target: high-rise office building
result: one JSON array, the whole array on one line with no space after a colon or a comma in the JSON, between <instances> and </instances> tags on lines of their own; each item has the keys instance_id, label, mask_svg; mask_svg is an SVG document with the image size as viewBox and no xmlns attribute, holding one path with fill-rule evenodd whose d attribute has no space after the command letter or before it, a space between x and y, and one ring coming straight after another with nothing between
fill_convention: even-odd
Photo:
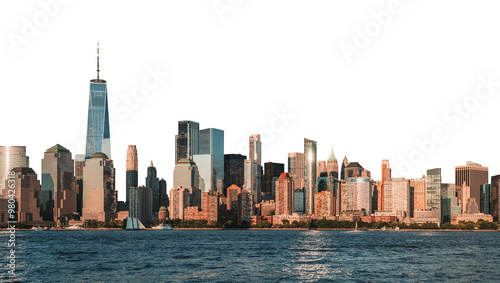
<instances>
[{"instance_id":1,"label":"high-rise office building","mask_svg":"<svg viewBox=\"0 0 500 283\"><path fill-rule=\"evenodd\" d=\"M175 162L177 162L182 159L193 159L194 155L199 153L199 123L193 121L185 120L178 122L178 135L175 136L175 144L176 148Z\"/></svg>"},{"instance_id":2,"label":"high-rise office building","mask_svg":"<svg viewBox=\"0 0 500 283\"><path fill-rule=\"evenodd\" d=\"M227 188L233 184L241 188L244 183L244 164L246 156L239 154L225 154L224 157L224 181L223 192L226 197L227 195Z\"/></svg>"},{"instance_id":3,"label":"high-rise office building","mask_svg":"<svg viewBox=\"0 0 500 283\"><path fill-rule=\"evenodd\" d=\"M74 161L71 152L67 149L57 143L56 145L46 150L42 162L42 174L41 179L42 183L40 201L42 212L43 221L58 221L63 214L72 213L77 212L77 194L74 188Z\"/></svg>"},{"instance_id":4,"label":"high-rise office building","mask_svg":"<svg viewBox=\"0 0 500 283\"><path fill-rule=\"evenodd\" d=\"M151 161L150 165L147 169L147 176L145 180L146 187L151 189L152 191L152 209L155 213L156 212L158 211L161 205L160 204L160 190L159 179L157 176L157 171L153 164L153 161Z\"/></svg>"},{"instance_id":5,"label":"high-rise office building","mask_svg":"<svg viewBox=\"0 0 500 283\"><path fill-rule=\"evenodd\" d=\"M304 141L304 190L305 196L306 210L306 214L314 214L314 196L317 192L316 181L316 176L317 154L317 145L316 141L310 140L305 138Z\"/></svg>"},{"instance_id":6,"label":"high-rise office building","mask_svg":"<svg viewBox=\"0 0 500 283\"><path fill-rule=\"evenodd\" d=\"M339 170L338 166L338 162L335 156L333 150L333 146L331 152L331 153L327 161L326 166L326 171L327 171L329 176L332 176L338 179L339 177L338 170Z\"/></svg>"},{"instance_id":7,"label":"high-rise office building","mask_svg":"<svg viewBox=\"0 0 500 283\"><path fill-rule=\"evenodd\" d=\"M489 184L482 184L480 188L481 188L480 195L480 211L485 214L491 214L491 185Z\"/></svg>"},{"instance_id":8,"label":"high-rise office building","mask_svg":"<svg viewBox=\"0 0 500 283\"><path fill-rule=\"evenodd\" d=\"M129 195L129 217L139 219L139 221L145 225L148 225L152 223L153 215L153 193L152 189L144 186L140 186L138 187L131 187Z\"/></svg>"},{"instance_id":9,"label":"high-rise office building","mask_svg":"<svg viewBox=\"0 0 500 283\"><path fill-rule=\"evenodd\" d=\"M385 188L384 205L384 210L390 212L391 214L400 218L410 217L412 213L411 209L410 194L410 181L403 178L388 178L384 183Z\"/></svg>"},{"instance_id":10,"label":"high-rise office building","mask_svg":"<svg viewBox=\"0 0 500 283\"><path fill-rule=\"evenodd\" d=\"M463 187L466 186L470 188L470 198L475 198L475 201L478 205L480 202L480 198L481 184L489 184L488 173L488 167L484 167L479 164L469 161L468 161L465 166L455 166L455 185ZM461 199L462 203L467 203L467 200Z\"/></svg>"},{"instance_id":11,"label":"high-rise office building","mask_svg":"<svg viewBox=\"0 0 500 283\"><path fill-rule=\"evenodd\" d=\"M291 175L292 178L302 179L304 176L304 153L295 152L293 153L288 153L288 171Z\"/></svg>"},{"instance_id":12,"label":"high-rise office building","mask_svg":"<svg viewBox=\"0 0 500 283\"><path fill-rule=\"evenodd\" d=\"M10 199L9 195L12 195L12 191L14 191L13 199L15 199L16 203L15 211L17 212L17 219L9 219L9 221L13 221L17 220L18 223L27 224L25 225L41 224L43 220L40 214L41 209L39 205L41 188L37 175L31 168L25 167L14 167L9 171L14 174L7 174L11 177L4 182L14 187L4 187L2 194L8 199ZM8 180L14 180L9 184ZM3 208L7 210L7 207Z\"/></svg>"},{"instance_id":13,"label":"high-rise office building","mask_svg":"<svg viewBox=\"0 0 500 283\"><path fill-rule=\"evenodd\" d=\"M413 208L415 210L419 210L421 211L426 210L427 206L427 189L426 178L424 174L421 179L411 179L410 182L410 188L413 188L413 197L414 195Z\"/></svg>"},{"instance_id":14,"label":"high-rise office building","mask_svg":"<svg viewBox=\"0 0 500 283\"><path fill-rule=\"evenodd\" d=\"M279 178L282 173L284 173L284 164L278 163L268 162L264 164L264 185L263 189L264 189L262 193L269 197L273 196L273 178Z\"/></svg>"},{"instance_id":15,"label":"high-rise office building","mask_svg":"<svg viewBox=\"0 0 500 283\"><path fill-rule=\"evenodd\" d=\"M275 213L278 215L291 215L295 212L294 209L294 199L293 180L289 174L290 173L281 173L278 179L275 184L276 191L275 192L275 199L276 209Z\"/></svg>"},{"instance_id":16,"label":"high-rise office building","mask_svg":"<svg viewBox=\"0 0 500 283\"><path fill-rule=\"evenodd\" d=\"M186 159L181 159L176 163L174 170L174 181L173 187L176 188L178 187L189 188L193 187L198 188L199 186L199 177L198 168L196 164L192 160Z\"/></svg>"},{"instance_id":17,"label":"high-rise office building","mask_svg":"<svg viewBox=\"0 0 500 283\"><path fill-rule=\"evenodd\" d=\"M305 198L303 189L298 189L298 188L294 190L294 212L300 214L304 214L305 212Z\"/></svg>"},{"instance_id":18,"label":"high-rise office building","mask_svg":"<svg viewBox=\"0 0 500 283\"><path fill-rule=\"evenodd\" d=\"M77 194L77 211L78 215L82 215L83 193L83 170L85 163L85 155L83 154L78 154L76 155L75 156L75 164L74 166L75 170L74 189Z\"/></svg>"},{"instance_id":19,"label":"high-rise office building","mask_svg":"<svg viewBox=\"0 0 500 283\"><path fill-rule=\"evenodd\" d=\"M203 192L207 192L211 190L216 190L217 188L218 181L224 179L224 130L209 128L199 131L199 154L193 155L193 160L197 165L199 173L199 189Z\"/></svg>"},{"instance_id":20,"label":"high-rise office building","mask_svg":"<svg viewBox=\"0 0 500 283\"><path fill-rule=\"evenodd\" d=\"M249 138L249 159L254 161L257 165L261 166L261 138L260 134L252 134Z\"/></svg>"},{"instance_id":21,"label":"high-rise office building","mask_svg":"<svg viewBox=\"0 0 500 283\"><path fill-rule=\"evenodd\" d=\"M86 220L91 219L99 221L109 221L116 218L117 206L117 192L115 189L115 169L113 165L113 161L108 158L105 154L99 152L92 155L90 159L86 159L83 171L83 197L82 220Z\"/></svg>"},{"instance_id":22,"label":"high-rise office building","mask_svg":"<svg viewBox=\"0 0 500 283\"><path fill-rule=\"evenodd\" d=\"M500 175L496 175L491 177L491 196L490 213L493 217L496 222L500 219Z\"/></svg>"},{"instance_id":23,"label":"high-rise office building","mask_svg":"<svg viewBox=\"0 0 500 283\"><path fill-rule=\"evenodd\" d=\"M86 158L90 158L94 153L101 152L105 154L111 160L110 132L109 125L108 98L106 81L99 78L99 44L97 47L97 79L91 79L90 84L89 102L88 111L87 136L86 141L86 152L85 154Z\"/></svg>"},{"instance_id":24,"label":"high-rise office building","mask_svg":"<svg viewBox=\"0 0 500 283\"><path fill-rule=\"evenodd\" d=\"M129 203L129 198L130 194L129 191L131 187L138 187L138 157L136 145L129 145L127 150L126 171L126 203Z\"/></svg>"},{"instance_id":25,"label":"high-rise office building","mask_svg":"<svg viewBox=\"0 0 500 283\"><path fill-rule=\"evenodd\" d=\"M253 205L254 201L252 199L252 194L245 190L242 190L240 194L238 196L238 202L237 223L239 225L243 225L241 224L245 223L250 226L251 222L251 218L253 214Z\"/></svg>"},{"instance_id":26,"label":"high-rise office building","mask_svg":"<svg viewBox=\"0 0 500 283\"><path fill-rule=\"evenodd\" d=\"M441 209L442 211L442 223L451 222L451 217L461 214L461 208L458 204L458 199L456 195L456 188L455 184L450 184L442 183L441 191L442 191Z\"/></svg>"},{"instance_id":27,"label":"high-rise office building","mask_svg":"<svg viewBox=\"0 0 500 283\"><path fill-rule=\"evenodd\" d=\"M320 192L319 192L315 194L315 213L314 213L316 217L330 217L335 215L335 198L333 195L333 191L329 191L328 190Z\"/></svg>"},{"instance_id":28,"label":"high-rise office building","mask_svg":"<svg viewBox=\"0 0 500 283\"><path fill-rule=\"evenodd\" d=\"M345 169L349 164L347 157L345 156L342 163L340 175L341 175L341 180L346 180L345 171Z\"/></svg>"},{"instance_id":29,"label":"high-rise office building","mask_svg":"<svg viewBox=\"0 0 500 283\"><path fill-rule=\"evenodd\" d=\"M0 195L5 187L5 182L7 179L9 172L11 172L12 168L19 167L29 167L29 158L26 154L26 146L0 146Z\"/></svg>"},{"instance_id":30,"label":"high-rise office building","mask_svg":"<svg viewBox=\"0 0 500 283\"><path fill-rule=\"evenodd\" d=\"M353 177L351 178L347 178L345 200L345 206L342 206L342 211L365 211L367 215L370 215L372 208L372 187L373 185L369 177Z\"/></svg>"},{"instance_id":31,"label":"high-rise office building","mask_svg":"<svg viewBox=\"0 0 500 283\"><path fill-rule=\"evenodd\" d=\"M427 174L426 205L426 210L435 212L437 214L434 216L441 220L441 168L427 170Z\"/></svg>"},{"instance_id":32,"label":"high-rise office building","mask_svg":"<svg viewBox=\"0 0 500 283\"><path fill-rule=\"evenodd\" d=\"M385 200L384 202L385 196L385 184L391 176L391 171L390 167L389 160L382 160L382 165L381 174L382 174L379 191L380 189L380 197L379 201L378 210L382 211L386 210L385 207Z\"/></svg>"},{"instance_id":33,"label":"high-rise office building","mask_svg":"<svg viewBox=\"0 0 500 283\"><path fill-rule=\"evenodd\" d=\"M261 197L262 188L261 186L262 182L261 167L255 161L251 159L247 159L244 163L244 185L243 189L245 190L253 196L252 200L256 203L260 203Z\"/></svg>"},{"instance_id":34,"label":"high-rise office building","mask_svg":"<svg viewBox=\"0 0 500 283\"><path fill-rule=\"evenodd\" d=\"M190 193L188 189L179 186L174 188L170 189L170 204L169 211L170 219L179 219L184 220L184 209L190 206Z\"/></svg>"},{"instance_id":35,"label":"high-rise office building","mask_svg":"<svg viewBox=\"0 0 500 283\"><path fill-rule=\"evenodd\" d=\"M160 206L163 206L168 207L169 205L169 199L167 191L167 181L162 178L159 182L160 200Z\"/></svg>"},{"instance_id":36,"label":"high-rise office building","mask_svg":"<svg viewBox=\"0 0 500 283\"><path fill-rule=\"evenodd\" d=\"M316 174L317 172L317 177L320 177L323 173L323 175L327 175L326 162L327 161L318 161L317 163L317 167Z\"/></svg>"}]
</instances>

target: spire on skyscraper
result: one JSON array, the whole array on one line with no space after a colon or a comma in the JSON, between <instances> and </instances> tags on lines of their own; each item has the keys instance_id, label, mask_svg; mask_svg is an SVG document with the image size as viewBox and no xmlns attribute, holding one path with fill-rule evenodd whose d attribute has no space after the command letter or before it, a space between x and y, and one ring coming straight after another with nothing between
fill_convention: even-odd
<instances>
[{"instance_id":1,"label":"spire on skyscraper","mask_svg":"<svg viewBox=\"0 0 500 283\"><path fill-rule=\"evenodd\" d=\"M153 165L153 161L151 159L150 167L155 167Z\"/></svg>"},{"instance_id":2,"label":"spire on skyscraper","mask_svg":"<svg viewBox=\"0 0 500 283\"><path fill-rule=\"evenodd\" d=\"M330 161L336 160L336 158L333 151L333 145L332 148L331 153L328 159Z\"/></svg>"},{"instance_id":3,"label":"spire on skyscraper","mask_svg":"<svg viewBox=\"0 0 500 283\"><path fill-rule=\"evenodd\" d=\"M100 73L99 66L99 42L97 42L97 80L99 80L99 71Z\"/></svg>"}]
</instances>

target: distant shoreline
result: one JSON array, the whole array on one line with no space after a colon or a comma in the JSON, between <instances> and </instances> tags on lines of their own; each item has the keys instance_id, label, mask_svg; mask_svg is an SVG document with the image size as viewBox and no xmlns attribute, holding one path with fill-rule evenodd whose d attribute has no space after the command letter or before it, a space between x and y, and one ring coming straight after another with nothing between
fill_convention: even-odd
<instances>
[{"instance_id":1,"label":"distant shoreline","mask_svg":"<svg viewBox=\"0 0 500 283\"><path fill-rule=\"evenodd\" d=\"M221 228L174 228L174 230L254 230L277 231L292 231L290 230L307 231L309 230L314 231L354 231L354 228L318 228L314 229L300 228L227 228L225 229ZM357 229L361 232L370 231L399 232L500 232L500 230L472 230L438 229L402 229L398 230L388 229L385 230L381 229ZM115 228L84 228L80 229L61 229L51 230L35 231L31 229L16 229L16 231L31 231L35 232L54 231L114 231L112 230L119 231L127 229ZM10 231L6 228L2 228L0 231ZM151 228L150 228L149 228L143 230L147 230L156 230Z\"/></svg>"}]
</instances>

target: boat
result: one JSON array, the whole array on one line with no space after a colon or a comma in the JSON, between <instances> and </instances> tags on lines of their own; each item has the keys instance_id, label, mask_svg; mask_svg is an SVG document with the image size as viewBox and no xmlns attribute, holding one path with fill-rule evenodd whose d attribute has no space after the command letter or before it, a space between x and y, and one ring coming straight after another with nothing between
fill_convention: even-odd
<instances>
[{"instance_id":1,"label":"boat","mask_svg":"<svg viewBox=\"0 0 500 283\"><path fill-rule=\"evenodd\" d=\"M39 227L32 227L31 229L34 231L42 231L43 229Z\"/></svg>"},{"instance_id":2,"label":"boat","mask_svg":"<svg viewBox=\"0 0 500 283\"><path fill-rule=\"evenodd\" d=\"M68 227L66 227L66 229L75 230L82 229L82 227L76 224L73 225Z\"/></svg>"},{"instance_id":3,"label":"boat","mask_svg":"<svg viewBox=\"0 0 500 283\"><path fill-rule=\"evenodd\" d=\"M145 227L138 218L132 217L128 217L127 219L126 230L140 230L145 229Z\"/></svg>"},{"instance_id":4,"label":"boat","mask_svg":"<svg viewBox=\"0 0 500 283\"><path fill-rule=\"evenodd\" d=\"M171 225L162 223L163 224L156 225L158 226L153 226L152 229L159 230L173 230L173 227Z\"/></svg>"},{"instance_id":5,"label":"boat","mask_svg":"<svg viewBox=\"0 0 500 283\"><path fill-rule=\"evenodd\" d=\"M400 227L395 227L394 230L399 231L400 229Z\"/></svg>"}]
</instances>

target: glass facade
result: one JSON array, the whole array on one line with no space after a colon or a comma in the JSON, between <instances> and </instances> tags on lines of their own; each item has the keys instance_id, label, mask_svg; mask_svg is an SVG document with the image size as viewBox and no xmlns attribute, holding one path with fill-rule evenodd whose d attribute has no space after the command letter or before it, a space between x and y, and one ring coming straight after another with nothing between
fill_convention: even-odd
<instances>
[{"instance_id":1,"label":"glass facade","mask_svg":"<svg viewBox=\"0 0 500 283\"><path fill-rule=\"evenodd\" d=\"M306 214L314 214L314 196L317 191L316 180L317 176L316 172L317 156L317 142L309 139L304 139L304 186L305 196L306 210Z\"/></svg>"},{"instance_id":2,"label":"glass facade","mask_svg":"<svg viewBox=\"0 0 500 283\"><path fill-rule=\"evenodd\" d=\"M199 123L192 121L187 120L183 121L178 121L178 135L176 135L176 163L181 159L193 159L194 154L199 154Z\"/></svg>"},{"instance_id":3,"label":"glass facade","mask_svg":"<svg viewBox=\"0 0 500 283\"><path fill-rule=\"evenodd\" d=\"M200 176L199 189L203 192L208 192L211 190L216 190L219 180L224 180L224 131L218 129L210 128L199 131L199 154L193 155L193 160L197 165Z\"/></svg>"},{"instance_id":4,"label":"glass facade","mask_svg":"<svg viewBox=\"0 0 500 283\"><path fill-rule=\"evenodd\" d=\"M296 189L294 192L294 207L295 213L304 214L305 212L305 208L304 191L300 189Z\"/></svg>"},{"instance_id":5,"label":"glass facade","mask_svg":"<svg viewBox=\"0 0 500 283\"><path fill-rule=\"evenodd\" d=\"M427 211L439 211L441 214L441 168L427 170Z\"/></svg>"},{"instance_id":6,"label":"glass facade","mask_svg":"<svg viewBox=\"0 0 500 283\"><path fill-rule=\"evenodd\" d=\"M491 185L489 184L483 184L481 185L480 198L480 212L484 213L485 214L491 214L490 208L491 198Z\"/></svg>"},{"instance_id":7,"label":"glass facade","mask_svg":"<svg viewBox=\"0 0 500 283\"><path fill-rule=\"evenodd\" d=\"M111 160L111 155L110 138L108 105L107 92L107 86L105 80L92 80L90 84L90 89L88 113L86 148L85 158L90 158L95 152L102 152L108 156Z\"/></svg>"}]
</instances>

